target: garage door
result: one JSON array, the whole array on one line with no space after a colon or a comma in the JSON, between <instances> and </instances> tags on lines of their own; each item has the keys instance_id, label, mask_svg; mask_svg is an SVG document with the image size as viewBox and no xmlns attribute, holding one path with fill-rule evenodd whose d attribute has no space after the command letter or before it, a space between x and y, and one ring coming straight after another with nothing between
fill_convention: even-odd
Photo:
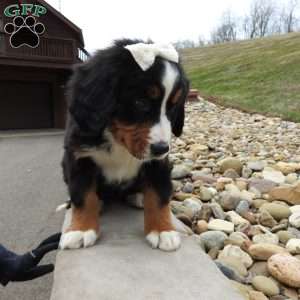
<instances>
[{"instance_id":1,"label":"garage door","mask_svg":"<svg viewBox=\"0 0 300 300\"><path fill-rule=\"evenodd\" d=\"M53 127L53 108L51 90L50 84L43 82L32 82L10 81L0 81L0 130L9 129L30 129L49 128Z\"/></svg>"}]
</instances>

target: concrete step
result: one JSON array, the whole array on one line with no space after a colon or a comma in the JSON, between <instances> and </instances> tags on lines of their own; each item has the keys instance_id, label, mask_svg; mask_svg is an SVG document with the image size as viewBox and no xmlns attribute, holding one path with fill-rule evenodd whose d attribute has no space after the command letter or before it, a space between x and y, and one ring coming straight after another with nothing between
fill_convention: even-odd
<instances>
[{"instance_id":1,"label":"concrete step","mask_svg":"<svg viewBox=\"0 0 300 300\"><path fill-rule=\"evenodd\" d=\"M193 237L183 237L182 246L178 251L169 253L150 248L144 239L143 230L143 211L119 205L107 209L102 218L102 235L99 242L93 247L85 249L60 251L57 256L56 267L51 300L157 300L239 300L243 299L233 288L229 281L223 276L208 256L203 252ZM65 223L67 223L69 216L67 216Z\"/></svg>"}]
</instances>

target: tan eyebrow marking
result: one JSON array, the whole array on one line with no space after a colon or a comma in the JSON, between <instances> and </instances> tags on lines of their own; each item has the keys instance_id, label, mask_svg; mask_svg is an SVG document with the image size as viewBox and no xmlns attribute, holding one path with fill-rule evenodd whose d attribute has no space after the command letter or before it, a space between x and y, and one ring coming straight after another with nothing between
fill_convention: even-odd
<instances>
[{"instance_id":1,"label":"tan eyebrow marking","mask_svg":"<svg viewBox=\"0 0 300 300\"><path fill-rule=\"evenodd\" d=\"M179 89L172 98L171 97L169 101L174 104L176 104L180 98L180 97L182 94L182 89Z\"/></svg>"},{"instance_id":2,"label":"tan eyebrow marking","mask_svg":"<svg viewBox=\"0 0 300 300\"><path fill-rule=\"evenodd\" d=\"M162 96L161 90L157 85L154 85L150 86L147 90L147 94L150 98L155 99L156 99Z\"/></svg>"}]
</instances>

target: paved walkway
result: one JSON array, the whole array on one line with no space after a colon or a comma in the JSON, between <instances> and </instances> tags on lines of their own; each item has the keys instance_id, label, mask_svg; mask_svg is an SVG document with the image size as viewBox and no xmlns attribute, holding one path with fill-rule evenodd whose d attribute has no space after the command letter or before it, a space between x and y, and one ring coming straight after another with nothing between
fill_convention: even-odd
<instances>
[{"instance_id":1,"label":"paved walkway","mask_svg":"<svg viewBox=\"0 0 300 300\"><path fill-rule=\"evenodd\" d=\"M62 219L62 214L55 214L55 210L56 206L66 199L65 192L65 188L61 174L60 162L62 155L62 135L55 136L44 136L9 138L0 138L0 242L14 251L21 253L30 249L47 236L55 232L60 230ZM0 286L0 300L49 300L52 283L52 275L48 275L32 282L24 283L10 284L4 289ZM55 261L55 254L50 254L44 260L45 263Z\"/></svg>"},{"instance_id":2,"label":"paved walkway","mask_svg":"<svg viewBox=\"0 0 300 300\"><path fill-rule=\"evenodd\" d=\"M233 288L229 281L220 272L212 261L202 250L192 237L184 238L181 248L175 252L168 253L152 249L146 244L143 233L143 211L121 205L108 208L102 217L102 237L96 246L84 249L62 251L58 253L54 284L51 300L166 300L193 300L197 299L208 300L239 300L243 299Z\"/></svg>"}]
</instances>

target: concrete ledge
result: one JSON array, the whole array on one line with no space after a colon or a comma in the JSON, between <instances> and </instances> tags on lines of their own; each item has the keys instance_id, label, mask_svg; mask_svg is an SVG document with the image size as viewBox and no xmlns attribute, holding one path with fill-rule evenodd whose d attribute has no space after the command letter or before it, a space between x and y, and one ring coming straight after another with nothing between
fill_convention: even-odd
<instances>
[{"instance_id":1,"label":"concrete ledge","mask_svg":"<svg viewBox=\"0 0 300 300\"><path fill-rule=\"evenodd\" d=\"M159 300L193 300L197 299L206 300L240 300L244 299L233 289L230 283L220 272L215 265L200 248L192 237L183 237L182 246L177 252L166 253L149 247L144 238L143 231L143 211L119 205L107 209L102 218L102 237L96 246L86 249L62 251L58 253L51 300L136 300L144 300L148 299Z\"/></svg>"}]
</instances>

